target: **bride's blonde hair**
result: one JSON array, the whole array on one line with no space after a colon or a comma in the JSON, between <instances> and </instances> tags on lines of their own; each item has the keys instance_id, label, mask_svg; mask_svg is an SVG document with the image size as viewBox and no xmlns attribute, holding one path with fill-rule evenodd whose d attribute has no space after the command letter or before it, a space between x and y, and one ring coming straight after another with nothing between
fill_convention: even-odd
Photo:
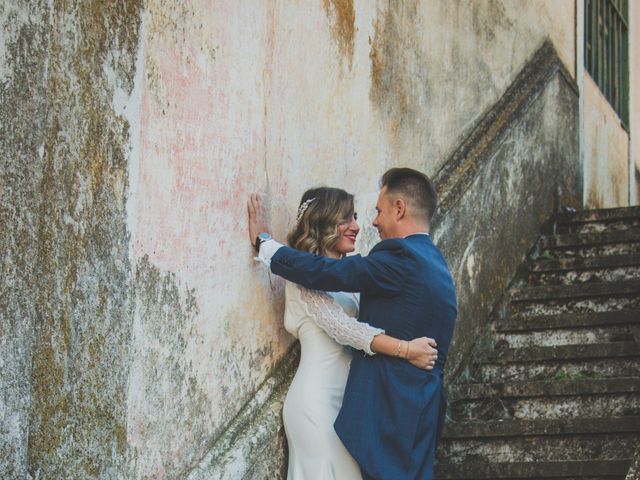
<instances>
[{"instance_id":1,"label":"bride's blonde hair","mask_svg":"<svg viewBox=\"0 0 640 480\"><path fill-rule=\"evenodd\" d=\"M289 246L296 249L320 255L326 256L339 239L338 228L339 224L350 220L354 214L354 196L341 189L326 187L308 189L302 196L298 212L299 217L296 225L289 234L287 238Z\"/></svg>"}]
</instances>

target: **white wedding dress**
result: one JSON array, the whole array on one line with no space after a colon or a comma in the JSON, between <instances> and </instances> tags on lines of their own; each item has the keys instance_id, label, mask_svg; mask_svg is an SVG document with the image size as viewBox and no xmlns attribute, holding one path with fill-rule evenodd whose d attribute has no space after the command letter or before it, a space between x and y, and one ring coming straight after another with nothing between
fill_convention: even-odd
<instances>
[{"instance_id":1,"label":"white wedding dress","mask_svg":"<svg viewBox=\"0 0 640 480\"><path fill-rule=\"evenodd\" d=\"M355 293L325 293L308 290L287 281L284 325L287 331L301 341L301 360L285 400L283 410L284 424L289 447L288 480L357 480L362 478L359 467L347 451L334 431L333 424L340 408L349 371L351 352L341 344L348 345L370 354L370 343L374 336L384 331L357 321L359 301Z\"/></svg>"}]
</instances>

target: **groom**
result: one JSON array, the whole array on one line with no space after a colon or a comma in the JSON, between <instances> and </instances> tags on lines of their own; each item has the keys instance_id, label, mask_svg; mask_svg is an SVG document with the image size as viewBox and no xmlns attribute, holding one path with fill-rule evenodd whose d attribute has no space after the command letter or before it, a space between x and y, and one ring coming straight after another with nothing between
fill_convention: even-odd
<instances>
[{"instance_id":1,"label":"groom","mask_svg":"<svg viewBox=\"0 0 640 480\"><path fill-rule=\"evenodd\" d=\"M307 288L326 291L361 292L359 320L383 329L390 335L407 340L423 336L435 339L438 346L438 356L434 369L429 372L419 369L400 359L381 355L372 356L354 355L352 361L342 407L334 425L335 430L347 449L360 466L365 480L433 479L436 446L443 423L446 405L442 383L442 373L453 331L457 312L454 285L444 258L429 236L430 222L436 207L436 193L432 182L425 174L408 168L392 168L383 175L373 223L380 235L381 240L366 257L355 255L338 260L321 257L289 248L273 240L267 232L250 232L256 243L260 258L269 263L273 273ZM254 197L248 208L256 208Z\"/></svg>"}]
</instances>

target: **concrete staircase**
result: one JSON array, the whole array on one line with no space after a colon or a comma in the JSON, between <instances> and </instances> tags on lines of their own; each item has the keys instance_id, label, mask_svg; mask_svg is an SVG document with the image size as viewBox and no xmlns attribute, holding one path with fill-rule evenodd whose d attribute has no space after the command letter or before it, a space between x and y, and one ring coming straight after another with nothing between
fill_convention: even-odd
<instances>
[{"instance_id":1,"label":"concrete staircase","mask_svg":"<svg viewBox=\"0 0 640 480\"><path fill-rule=\"evenodd\" d=\"M625 479L640 440L640 207L559 214L554 225L555 234L541 237L533 254L528 259L522 285L509 291L494 326L494 349L472 365L469 381L454 386L450 393L448 422L438 452L436 479Z\"/></svg>"}]
</instances>

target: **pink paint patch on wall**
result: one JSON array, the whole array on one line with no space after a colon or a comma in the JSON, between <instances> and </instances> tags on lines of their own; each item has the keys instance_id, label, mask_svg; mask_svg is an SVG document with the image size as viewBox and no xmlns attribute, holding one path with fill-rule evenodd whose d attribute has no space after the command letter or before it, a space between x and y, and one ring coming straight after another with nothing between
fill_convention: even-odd
<instances>
[{"instance_id":1,"label":"pink paint patch on wall","mask_svg":"<svg viewBox=\"0 0 640 480\"><path fill-rule=\"evenodd\" d=\"M247 234L246 200L250 192L265 189L268 178L282 175L282 164L267 175L267 95L269 54L267 9L271 2L197 1L185 3L151 0L146 3L141 58L139 155L133 168L129 217L133 260L138 277L148 273L153 282L141 281L136 302L136 320L134 328L135 359L129 376L128 437L137 455L135 476L147 478L172 478L191 468L195 460L202 457L212 435L221 430L251 396L292 342L282 327L282 291L270 287L265 271L255 262Z\"/></svg>"},{"instance_id":2,"label":"pink paint patch on wall","mask_svg":"<svg viewBox=\"0 0 640 480\"><path fill-rule=\"evenodd\" d=\"M144 90L142 96L141 150L136 218L137 226L133 243L136 256L149 255L153 263L162 269L178 273L187 269L189 279L223 284L223 276L215 271L228 273L233 267L232 255L246 246L246 209L244 200L249 192L257 188L258 177L263 178L264 146L264 89L259 58L253 63L238 51L252 48L237 40L243 36L225 31L235 26L228 24L209 26L206 39L196 31L177 42L159 32L149 42L145 56ZM216 21L212 18L203 21Z\"/></svg>"}]
</instances>

